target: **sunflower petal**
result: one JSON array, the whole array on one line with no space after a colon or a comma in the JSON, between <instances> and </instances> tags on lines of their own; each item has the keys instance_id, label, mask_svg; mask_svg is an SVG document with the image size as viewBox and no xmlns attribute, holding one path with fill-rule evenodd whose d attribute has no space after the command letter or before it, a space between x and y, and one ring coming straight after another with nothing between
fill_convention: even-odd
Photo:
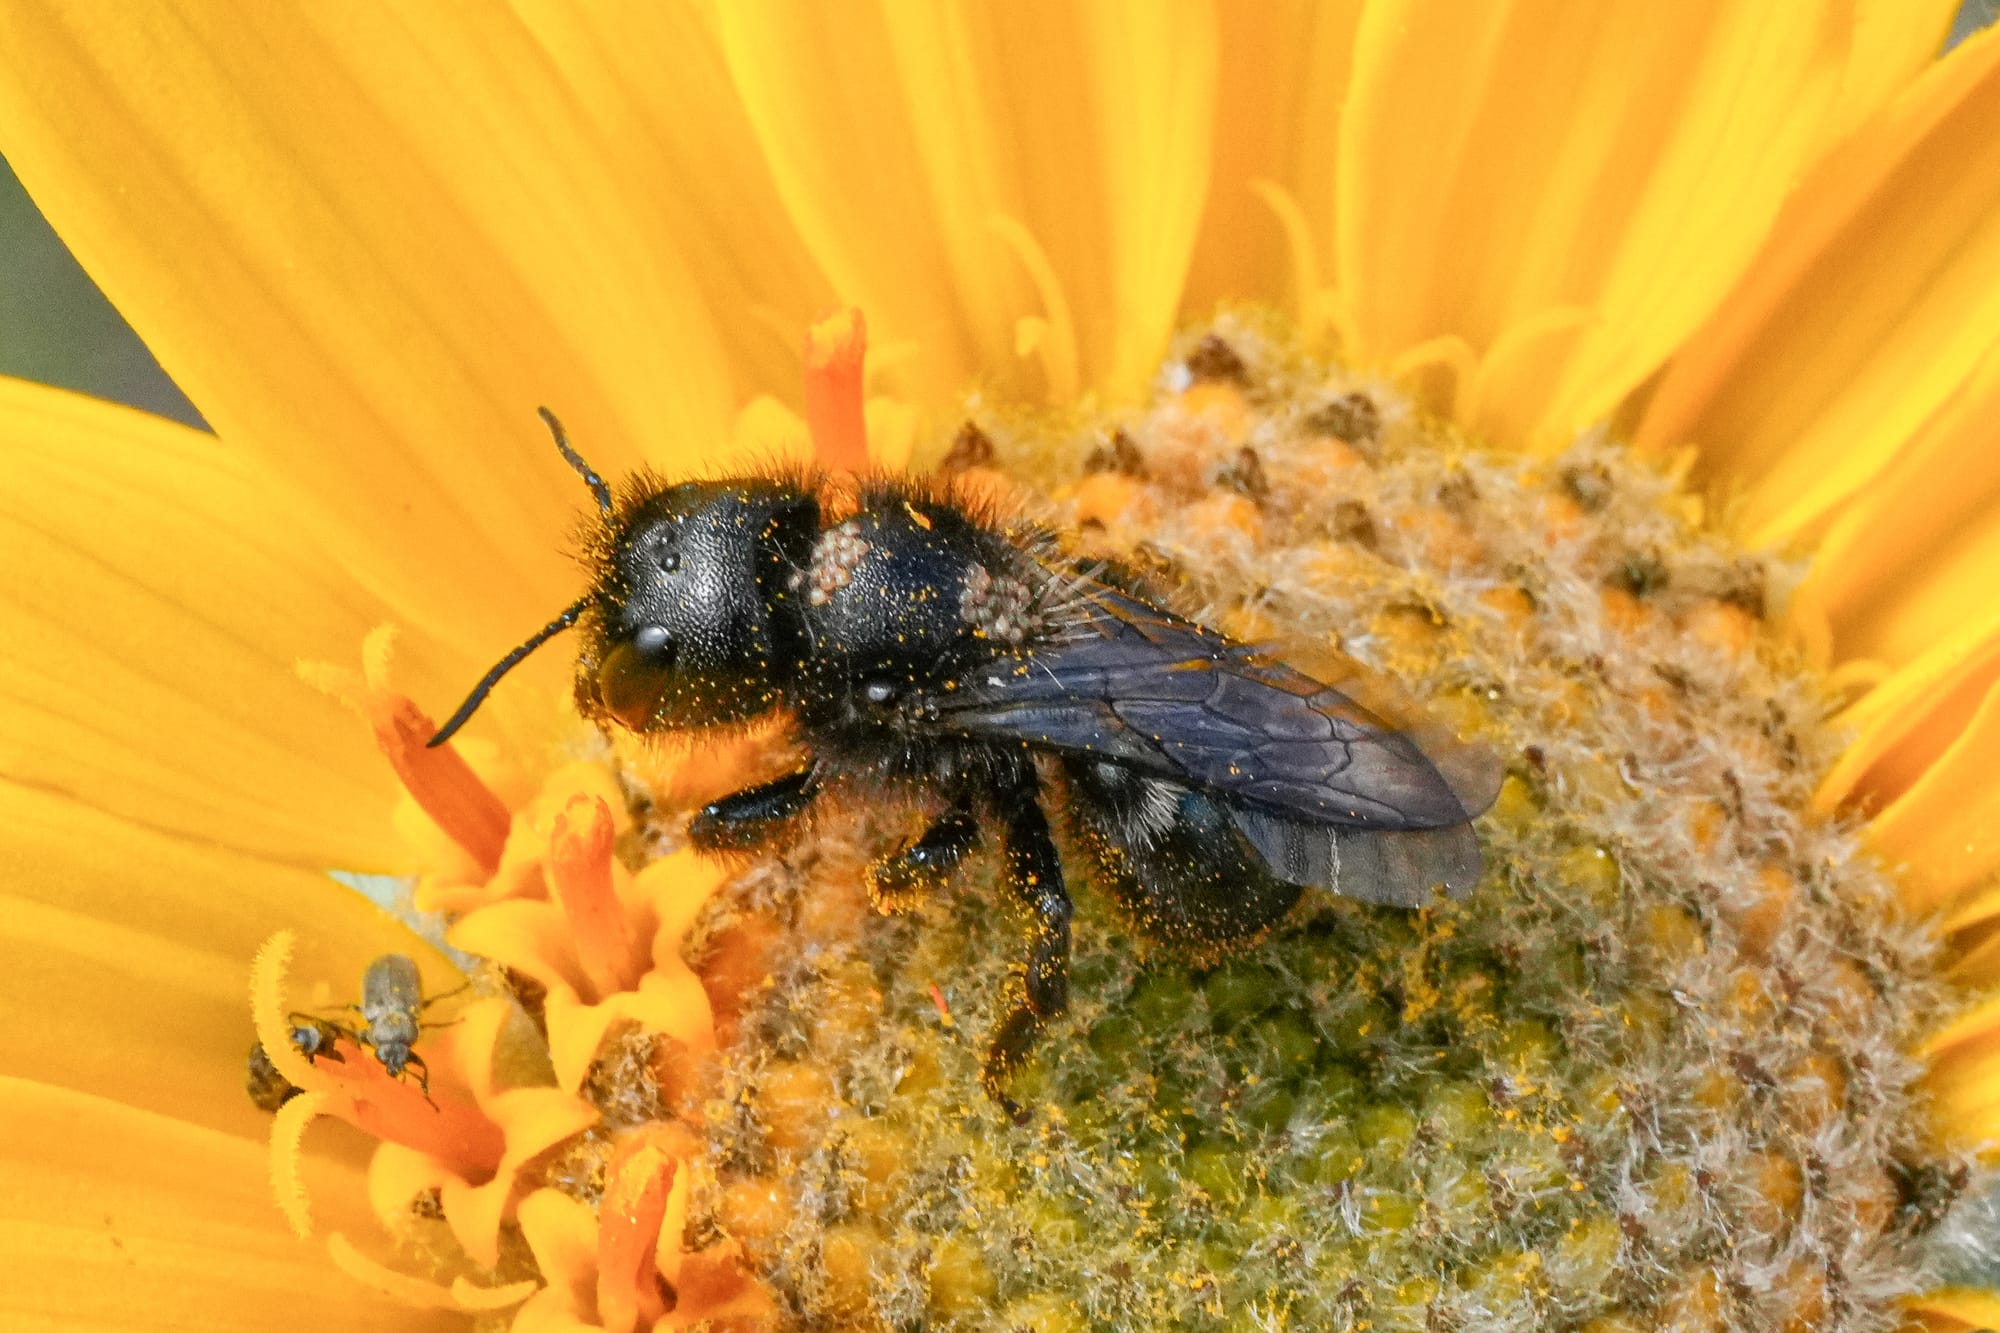
<instances>
[{"instance_id":1,"label":"sunflower petal","mask_svg":"<svg viewBox=\"0 0 2000 1333\"><path fill-rule=\"evenodd\" d=\"M1753 543L1773 543L1815 536L1839 507L1867 486L1956 398L2000 342L2000 144L1989 130L2000 113L2000 33L1988 32L1968 41L1925 72L1879 119L1828 156L1790 202L1749 277L1680 354L1654 393L1636 436L1641 447L1664 448L1698 442L1712 483L1744 492L1739 520Z\"/></svg>"},{"instance_id":2,"label":"sunflower petal","mask_svg":"<svg viewBox=\"0 0 2000 1333\"><path fill-rule=\"evenodd\" d=\"M178 1321L212 1329L268 1330L310 1310L311 1327L331 1330L460 1328L463 1321L415 1311L362 1290L328 1264L321 1248L292 1240L271 1205L265 1183L262 1140L232 1136L111 1101L8 1077L0 1077L0 1119L9 1127L0 1156L0 1234L4 1234L0 1321L18 1327L158 1327ZM360 1199L358 1173L317 1163L315 1197ZM343 1221L367 1224L360 1213Z\"/></svg>"},{"instance_id":3,"label":"sunflower petal","mask_svg":"<svg viewBox=\"0 0 2000 1333\"><path fill-rule=\"evenodd\" d=\"M1997 620L1991 609L1992 570L2000 567L2000 459L1992 448L1994 420L2000 419L2000 345L1996 345L1956 392L1898 450L1892 462L1845 506L1815 550L1811 582L1829 623L1834 651L1843 658L1868 658L1898 667L1912 662L1938 644L1962 636L1968 627Z\"/></svg>"},{"instance_id":4,"label":"sunflower petal","mask_svg":"<svg viewBox=\"0 0 2000 1333\"><path fill-rule=\"evenodd\" d=\"M1844 804L1876 810L1906 792L1924 776L1942 752L1962 735L2000 673L2000 625L1989 619L1950 637L1880 683L1838 719L1856 735L1815 794L1815 807L1825 814Z\"/></svg>"},{"instance_id":5,"label":"sunflower petal","mask_svg":"<svg viewBox=\"0 0 2000 1333\"><path fill-rule=\"evenodd\" d=\"M407 621L438 627L451 642L508 642L525 604L540 612L571 600L570 578L547 551L580 490L533 418L538 403L560 409L581 446L614 473L644 454L669 467L691 464L705 442L723 440L733 396L728 366L687 267L663 245L642 195L634 199L546 54L503 6L304 7L219 3L132 13L108 24L94 5L7 7L0 14L0 146L59 232L227 443L257 451L303 485L299 521ZM121 144L118 171L105 171L101 145Z\"/></svg>"},{"instance_id":6,"label":"sunflower petal","mask_svg":"<svg viewBox=\"0 0 2000 1333\"><path fill-rule=\"evenodd\" d=\"M1974 1333L2000 1326L2000 1295L1982 1289L1948 1288L1927 1293L1906 1303L1905 1309L1919 1321L1919 1327L1926 1333Z\"/></svg>"},{"instance_id":7,"label":"sunflower petal","mask_svg":"<svg viewBox=\"0 0 2000 1333\"><path fill-rule=\"evenodd\" d=\"M596 1277L598 1220L589 1206L556 1190L544 1188L532 1192L520 1201L518 1215L524 1238L547 1284L543 1294L535 1299L543 1305L556 1307L548 1313L575 1317L588 1308Z\"/></svg>"},{"instance_id":8,"label":"sunflower petal","mask_svg":"<svg viewBox=\"0 0 2000 1333\"><path fill-rule=\"evenodd\" d=\"M1535 356L1519 356L1480 393L1478 426L1498 439L1559 442L1598 418L1657 368L1743 271L1820 131L1846 61L1848 29L1838 6L1736 4L1584 6L1557 0L1467 6L1428 0L1369 5L1356 40L1353 85L1341 131L1336 278L1364 363L1385 365L1408 347L1460 336L1482 357L1519 330L1544 327L1552 310L1589 309L1596 318Z\"/></svg>"},{"instance_id":9,"label":"sunflower petal","mask_svg":"<svg viewBox=\"0 0 2000 1333\"><path fill-rule=\"evenodd\" d=\"M497 1265L501 1223L512 1207L524 1166L541 1153L590 1127L599 1117L591 1105L552 1088L517 1088L496 1094L484 1106L507 1130L507 1150L491 1180L476 1186L460 1180L445 1181L440 1196L455 1237L474 1261L487 1268Z\"/></svg>"},{"instance_id":10,"label":"sunflower petal","mask_svg":"<svg viewBox=\"0 0 2000 1333\"><path fill-rule=\"evenodd\" d=\"M937 402L1013 364L1017 321L1046 311L993 229L994 218L1011 219L1027 230L1056 271L1076 320L1081 382L1128 394L1142 384L1172 328L1206 187L1216 59L1212 12L1199 2L943 6L892 2L873 7L734 3L715 7L719 38L787 210L843 300L865 307L885 343L916 340L924 351L908 368L915 396Z\"/></svg>"},{"instance_id":11,"label":"sunflower petal","mask_svg":"<svg viewBox=\"0 0 2000 1333\"><path fill-rule=\"evenodd\" d=\"M0 597L11 640L0 670L6 719L0 771L25 784L72 793L88 803L208 842L304 863L369 868L387 863L398 850L385 825L395 790L360 726L295 676L300 654L350 653L381 607L297 536L290 495L255 459L224 449L212 437L138 413L18 381L0 379L0 430L10 443L0 467L0 561L13 573Z\"/></svg>"},{"instance_id":12,"label":"sunflower petal","mask_svg":"<svg viewBox=\"0 0 2000 1333\"><path fill-rule=\"evenodd\" d=\"M1185 308L1198 313L1222 301L1274 297L1298 282L1301 257L1319 269L1331 256L1286 254L1302 240L1332 236L1340 118L1349 78L1354 37L1362 6L1359 0L1288 0L1284 3L1220 6L1218 108L1211 186L1190 271ZM1262 180L1277 185L1298 209L1306 235L1289 242L1255 187ZM1318 313L1307 309L1294 312L1304 325Z\"/></svg>"},{"instance_id":13,"label":"sunflower petal","mask_svg":"<svg viewBox=\"0 0 2000 1333\"><path fill-rule=\"evenodd\" d=\"M621 192L665 233L671 251L700 258L688 268L734 365L746 384L796 400L799 332L839 301L783 208L712 29L693 5L577 5L542 2L516 6L523 22L560 70L565 84L589 117L601 149L618 175ZM700 454L709 463L720 438L703 444ZM661 54L671 53L671 74L662 71Z\"/></svg>"},{"instance_id":14,"label":"sunflower petal","mask_svg":"<svg viewBox=\"0 0 2000 1333\"><path fill-rule=\"evenodd\" d=\"M1939 56L1962 4L1961 0L1859 0L1855 7L1854 35L1838 101L1824 131L1828 143L1836 142L1877 112Z\"/></svg>"},{"instance_id":15,"label":"sunflower petal","mask_svg":"<svg viewBox=\"0 0 2000 1333\"><path fill-rule=\"evenodd\" d=\"M387 950L419 951L415 937L364 899L321 875L148 831L49 793L0 783L0 828L4 828L8 895L0 905L0 1008L9 1034L9 1065L65 1087L128 1101L142 1108L257 1135L261 1121L243 1091L246 1057L253 1035L244 999L250 960L264 940L281 928L295 929L303 941L293 975L302 1006L315 980L350 999L367 962Z\"/></svg>"},{"instance_id":16,"label":"sunflower petal","mask_svg":"<svg viewBox=\"0 0 2000 1333\"><path fill-rule=\"evenodd\" d=\"M1926 1042L1923 1054L1929 1065L1924 1084L1936 1102L1935 1122L1956 1143L1990 1150L2000 1142L2000 998L1991 998L1972 1008Z\"/></svg>"},{"instance_id":17,"label":"sunflower petal","mask_svg":"<svg viewBox=\"0 0 2000 1333\"><path fill-rule=\"evenodd\" d=\"M1870 836L1887 861L1904 863L1900 884L1905 901L1920 911L1930 909L1986 878L2000 865L2000 792L1989 779L2000 762L2000 685L1991 688L1961 734L1940 751L1917 781L1871 821Z\"/></svg>"}]
</instances>

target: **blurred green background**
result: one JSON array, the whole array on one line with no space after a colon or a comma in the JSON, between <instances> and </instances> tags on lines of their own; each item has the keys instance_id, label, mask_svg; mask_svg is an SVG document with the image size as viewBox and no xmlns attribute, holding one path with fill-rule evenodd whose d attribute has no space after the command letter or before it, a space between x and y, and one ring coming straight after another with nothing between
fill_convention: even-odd
<instances>
[{"instance_id":1,"label":"blurred green background","mask_svg":"<svg viewBox=\"0 0 2000 1333\"><path fill-rule=\"evenodd\" d=\"M63 387L134 406L191 424L201 425L198 414L42 220L32 201L0 158L0 310L0 373ZM1947 46L1993 22L2000 9L2000 0L1966 0Z\"/></svg>"},{"instance_id":2,"label":"blurred green background","mask_svg":"<svg viewBox=\"0 0 2000 1333\"><path fill-rule=\"evenodd\" d=\"M190 424L200 424L199 415L47 226L10 168L0 180L0 374L34 380L125 403Z\"/></svg>"}]
</instances>

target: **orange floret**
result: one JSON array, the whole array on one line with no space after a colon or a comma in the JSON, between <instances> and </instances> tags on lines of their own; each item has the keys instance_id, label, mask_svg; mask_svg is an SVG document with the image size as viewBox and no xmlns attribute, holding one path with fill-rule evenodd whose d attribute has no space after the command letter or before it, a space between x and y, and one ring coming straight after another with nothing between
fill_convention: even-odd
<instances>
[{"instance_id":1,"label":"orange floret","mask_svg":"<svg viewBox=\"0 0 2000 1333\"><path fill-rule=\"evenodd\" d=\"M869 460L864 407L863 382L866 348L866 323L860 310L849 307L818 322L809 330L805 343L804 409L815 458L830 470L861 471Z\"/></svg>"},{"instance_id":2,"label":"orange floret","mask_svg":"<svg viewBox=\"0 0 2000 1333\"><path fill-rule=\"evenodd\" d=\"M364 646L361 673L321 663L300 664L301 677L349 706L369 723L377 744L411 798L487 876L498 868L511 820L505 804L479 777L457 750L448 745L430 749L427 744L437 725L414 702L389 687L387 674L393 634L385 625L370 634Z\"/></svg>"}]
</instances>

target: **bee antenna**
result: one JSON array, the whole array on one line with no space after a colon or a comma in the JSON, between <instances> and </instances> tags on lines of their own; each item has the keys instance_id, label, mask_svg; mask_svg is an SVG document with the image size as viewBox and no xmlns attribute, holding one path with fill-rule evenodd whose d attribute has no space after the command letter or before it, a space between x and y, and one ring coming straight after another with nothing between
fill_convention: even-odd
<instances>
[{"instance_id":1,"label":"bee antenna","mask_svg":"<svg viewBox=\"0 0 2000 1333\"><path fill-rule=\"evenodd\" d=\"M586 596L563 611L559 616L505 656L484 675L454 713L426 744L429 749L446 743L468 720L503 676L545 641L573 625L590 603L591 598Z\"/></svg>"},{"instance_id":2,"label":"bee antenna","mask_svg":"<svg viewBox=\"0 0 2000 1333\"><path fill-rule=\"evenodd\" d=\"M568 464L577 472L593 492L603 513L612 514L614 506L610 489L602 478L569 443L564 427L549 407L543 406L537 409L540 416L550 430L559 451Z\"/></svg>"}]
</instances>

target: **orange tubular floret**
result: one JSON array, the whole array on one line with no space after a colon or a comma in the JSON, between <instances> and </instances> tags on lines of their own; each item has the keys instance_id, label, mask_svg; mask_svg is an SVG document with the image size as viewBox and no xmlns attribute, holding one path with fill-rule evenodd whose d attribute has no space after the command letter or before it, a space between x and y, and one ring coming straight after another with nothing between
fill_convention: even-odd
<instances>
[{"instance_id":1,"label":"orange tubular floret","mask_svg":"<svg viewBox=\"0 0 2000 1333\"><path fill-rule=\"evenodd\" d=\"M371 632L364 643L362 672L317 662L300 662L300 677L346 704L368 722L379 748L416 804L490 877L499 866L512 819L505 804L449 745L430 750L427 743L436 730L432 721L414 702L388 686L393 631L386 625Z\"/></svg>"},{"instance_id":2,"label":"orange tubular floret","mask_svg":"<svg viewBox=\"0 0 2000 1333\"><path fill-rule=\"evenodd\" d=\"M307 1205L295 1162L306 1122L321 1114L343 1119L376 1138L400 1144L441 1161L466 1178L491 1178L505 1151L505 1132L483 1111L444 1086L433 1085L429 1099L416 1083L392 1077L374 1053L343 1032L329 1050L309 1059L293 1048L283 989L295 936L281 930L260 948L252 967L250 988L253 1023L273 1065L305 1092L281 1109L273 1128L273 1185L281 1208L301 1236L310 1232Z\"/></svg>"},{"instance_id":3,"label":"orange tubular floret","mask_svg":"<svg viewBox=\"0 0 2000 1333\"><path fill-rule=\"evenodd\" d=\"M805 345L804 414L816 459L829 470L857 472L867 467L868 455L864 410L863 375L866 347L866 325L861 311L851 307L817 322L808 332Z\"/></svg>"},{"instance_id":4,"label":"orange tubular floret","mask_svg":"<svg viewBox=\"0 0 2000 1333\"><path fill-rule=\"evenodd\" d=\"M366 711L378 746L417 805L490 876L499 866L510 823L509 811L450 744L430 749L426 744L436 730L434 722L408 698L385 691L369 690Z\"/></svg>"},{"instance_id":5,"label":"orange tubular floret","mask_svg":"<svg viewBox=\"0 0 2000 1333\"><path fill-rule=\"evenodd\" d=\"M554 897L570 924L579 961L599 998L635 989L647 966L636 945L614 886L612 858L614 827L610 810L599 796L579 795L571 798L552 823L547 867Z\"/></svg>"},{"instance_id":6,"label":"orange tubular floret","mask_svg":"<svg viewBox=\"0 0 2000 1333\"><path fill-rule=\"evenodd\" d=\"M446 1164L459 1175L473 1181L490 1178L498 1168L506 1149L504 1131L476 1106L434 1083L428 1098L415 1082L392 1077L372 1054L343 1041L337 1047L344 1059L340 1062L317 1062L334 1103L327 1110L374 1137L406 1146Z\"/></svg>"},{"instance_id":7,"label":"orange tubular floret","mask_svg":"<svg viewBox=\"0 0 2000 1333\"><path fill-rule=\"evenodd\" d=\"M721 1328L761 1328L777 1309L769 1293L751 1275L740 1244L732 1239L685 1256L675 1283L676 1303L667 1326L677 1329L694 1327L706 1322Z\"/></svg>"},{"instance_id":8,"label":"orange tubular floret","mask_svg":"<svg viewBox=\"0 0 2000 1333\"><path fill-rule=\"evenodd\" d=\"M599 1214L597 1296L599 1321L608 1333L632 1333L653 1327L667 1311L656 1253L674 1179L688 1146L683 1135L662 1129L634 1134L618 1146L606 1168L606 1183Z\"/></svg>"}]
</instances>

